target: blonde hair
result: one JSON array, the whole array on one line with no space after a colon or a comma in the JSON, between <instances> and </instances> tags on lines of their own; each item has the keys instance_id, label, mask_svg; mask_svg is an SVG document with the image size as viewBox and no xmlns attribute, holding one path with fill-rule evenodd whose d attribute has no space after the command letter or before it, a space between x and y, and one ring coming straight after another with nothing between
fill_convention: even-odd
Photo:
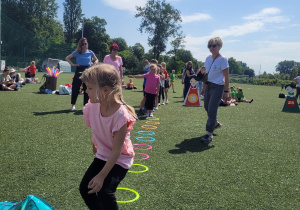
<instances>
[{"instance_id":1,"label":"blonde hair","mask_svg":"<svg viewBox=\"0 0 300 210\"><path fill-rule=\"evenodd\" d=\"M208 42L207 48L209 45L214 45L215 44L219 46L221 49L223 44L223 43L220 37L215 37L211 38Z\"/></svg>"},{"instance_id":2,"label":"blonde hair","mask_svg":"<svg viewBox=\"0 0 300 210\"><path fill-rule=\"evenodd\" d=\"M31 65L35 65L35 61L33 61L32 60Z\"/></svg>"},{"instance_id":3,"label":"blonde hair","mask_svg":"<svg viewBox=\"0 0 300 210\"><path fill-rule=\"evenodd\" d=\"M137 119L137 116L133 107L127 105L123 98L122 92L121 81L120 77L116 70L115 70L114 66L107 64L102 64L104 63L97 65L96 65L85 70L82 74L80 78L85 83L98 86L97 87L97 89L104 88L102 87L107 86L111 91L108 96L107 100L109 101L112 96L116 99L115 100L119 101L124 104L131 115Z\"/></svg>"}]
</instances>

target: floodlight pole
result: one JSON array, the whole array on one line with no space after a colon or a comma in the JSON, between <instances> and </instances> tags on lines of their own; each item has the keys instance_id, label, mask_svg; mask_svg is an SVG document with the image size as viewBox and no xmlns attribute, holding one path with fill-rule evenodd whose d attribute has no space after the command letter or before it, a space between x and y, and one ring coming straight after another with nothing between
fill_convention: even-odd
<instances>
[{"instance_id":1,"label":"floodlight pole","mask_svg":"<svg viewBox=\"0 0 300 210\"><path fill-rule=\"evenodd\" d=\"M82 22L82 37L83 39L84 27L84 16L83 18L84 14L81 14Z\"/></svg>"}]
</instances>

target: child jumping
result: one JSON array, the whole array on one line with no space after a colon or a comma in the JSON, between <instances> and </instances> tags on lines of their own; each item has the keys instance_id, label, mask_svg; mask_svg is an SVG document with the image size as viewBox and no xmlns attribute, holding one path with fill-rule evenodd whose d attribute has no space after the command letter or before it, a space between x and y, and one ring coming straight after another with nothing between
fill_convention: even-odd
<instances>
[{"instance_id":1,"label":"child jumping","mask_svg":"<svg viewBox=\"0 0 300 210\"><path fill-rule=\"evenodd\" d=\"M145 106L147 110L146 117L153 117L153 110L155 102L155 98L159 95L160 81L160 76L156 74L157 72L157 65L155 64L151 64L149 68L150 69L149 73L136 75L128 75L129 78L146 78L147 80L146 84L145 85L145 93L146 97Z\"/></svg>"},{"instance_id":2,"label":"child jumping","mask_svg":"<svg viewBox=\"0 0 300 210\"><path fill-rule=\"evenodd\" d=\"M92 129L92 134L93 150L95 157L82 179L80 186L80 191L81 195L89 209L118 209L115 194L118 185L122 181L130 167L132 166L135 153L130 138L130 132L135 121L136 115L134 109L126 104L123 100L120 77L114 67L108 64L101 64L89 68L84 71L80 77L87 87L86 91L90 99L83 109L83 116L87 126Z\"/></svg>"}]
</instances>

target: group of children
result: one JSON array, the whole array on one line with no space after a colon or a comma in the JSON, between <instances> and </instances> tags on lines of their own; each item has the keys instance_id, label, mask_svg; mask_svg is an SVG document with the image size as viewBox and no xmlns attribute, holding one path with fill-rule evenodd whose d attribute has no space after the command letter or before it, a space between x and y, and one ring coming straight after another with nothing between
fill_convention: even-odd
<instances>
[{"instance_id":1,"label":"group of children","mask_svg":"<svg viewBox=\"0 0 300 210\"><path fill-rule=\"evenodd\" d=\"M139 115L143 115L143 109L145 105L146 111L146 117L153 117L153 113L154 109L157 109L160 104L164 105L164 99L166 104L169 104L168 97L168 91L170 84L173 89L173 93L175 93L174 89L175 71L176 70L172 70L172 72L169 76L166 69L166 64L167 63L163 62L159 65L157 59L152 59L149 66L146 61L146 66L144 74L132 75L128 75L129 78L144 78L144 82L143 87L144 96L142 100L140 105L140 109L138 113ZM162 97L162 102L161 100Z\"/></svg>"},{"instance_id":2,"label":"group of children","mask_svg":"<svg viewBox=\"0 0 300 210\"><path fill-rule=\"evenodd\" d=\"M235 90L235 86L231 86L230 89L231 98L227 101L226 102L221 99L220 104L220 106L236 106L239 104L236 102L241 102L252 103L254 99L248 100L245 99L243 91L241 87L239 87L236 89Z\"/></svg>"}]
</instances>

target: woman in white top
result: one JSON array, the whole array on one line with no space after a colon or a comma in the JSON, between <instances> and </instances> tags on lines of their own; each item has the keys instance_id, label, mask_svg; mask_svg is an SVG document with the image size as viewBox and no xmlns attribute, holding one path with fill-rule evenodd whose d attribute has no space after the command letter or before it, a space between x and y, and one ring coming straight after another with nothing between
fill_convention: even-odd
<instances>
[{"instance_id":1,"label":"woman in white top","mask_svg":"<svg viewBox=\"0 0 300 210\"><path fill-rule=\"evenodd\" d=\"M203 88L200 95L204 95L204 106L208 116L208 119L206 124L206 128L207 134L201 139L205 143L209 143L212 141L213 135L212 135L214 130L221 127L221 124L217 120L217 113L220 101L223 97L223 101L227 102L230 94L229 89L229 66L227 58L221 55L219 52L222 47L222 41L220 37L212 37L208 42L208 48L212 54L206 58L205 65L205 70L208 74L207 84L203 84Z\"/></svg>"}]
</instances>

